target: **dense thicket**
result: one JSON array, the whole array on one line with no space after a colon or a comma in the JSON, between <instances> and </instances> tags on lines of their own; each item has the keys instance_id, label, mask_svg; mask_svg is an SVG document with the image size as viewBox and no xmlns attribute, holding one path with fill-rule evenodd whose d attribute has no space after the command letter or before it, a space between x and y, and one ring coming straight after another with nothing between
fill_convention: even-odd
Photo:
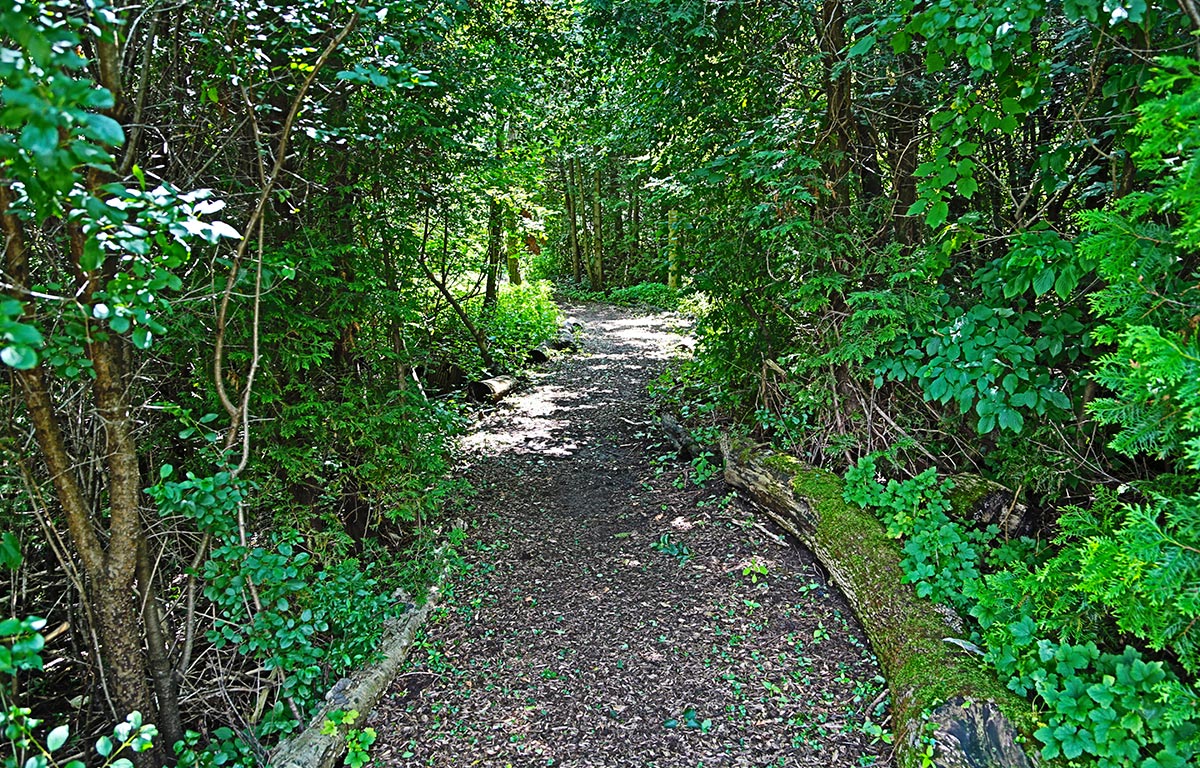
<instances>
[{"instance_id":1,"label":"dense thicket","mask_svg":"<svg viewBox=\"0 0 1200 768\"><path fill-rule=\"evenodd\" d=\"M566 11L546 4L254 2L212 4L25 2L0 6L0 217L5 245L0 323L5 423L0 475L7 614L18 618L0 624L6 732L2 763L91 752L82 739L137 710L140 726L117 733L117 748L155 724L160 735L140 761L160 765L178 748L184 762L263 764L267 747L306 721L329 684L370 657L384 620L416 595L441 566L430 554L447 536L442 509L465 490L449 474L447 441L462 420L455 393L467 377L519 368L528 349L558 329L547 286L523 282L520 267L538 248L540 143L522 135L540 100L534 63L552 58ZM35 725L28 717L71 725L72 743Z\"/></svg>"},{"instance_id":2,"label":"dense thicket","mask_svg":"<svg viewBox=\"0 0 1200 768\"><path fill-rule=\"evenodd\" d=\"M29 621L0 624L12 650L0 665L17 682L3 695L87 732L136 708L191 760L261 760L263 749L299 723L327 683L368 655L391 588L421 583L443 503L461 492L447 477L446 438L459 418L452 400L434 397L465 374L512 369L555 321L542 276L631 299L670 300L680 287L694 296L702 343L697 360L662 387L694 413L729 416L809 461L847 472L850 500L872 507L905 544L910 581L973 619L971 640L1013 688L1034 697L1043 754L1110 765L1182 765L1200 751L1196 624L1200 612L1200 10L1194 0L822 3L734 0L383 2L348 7L324 0L76 5L65 1L0 6L0 220L5 238L0 327L6 417L0 478L11 616L46 615L52 669L37 675L41 637ZM946 516L948 487L933 469L978 471L1020 491L1044 519L1020 531L978 530Z\"/></svg>"}]
</instances>

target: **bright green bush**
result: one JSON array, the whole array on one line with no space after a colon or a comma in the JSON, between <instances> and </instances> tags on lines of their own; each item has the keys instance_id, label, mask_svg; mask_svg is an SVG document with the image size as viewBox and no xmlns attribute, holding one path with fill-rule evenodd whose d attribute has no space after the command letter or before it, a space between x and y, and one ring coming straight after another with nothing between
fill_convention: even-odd
<instances>
[{"instance_id":1,"label":"bright green bush","mask_svg":"<svg viewBox=\"0 0 1200 768\"><path fill-rule=\"evenodd\" d=\"M909 480L879 483L875 455L860 460L846 475L846 500L877 511L891 535L904 541L904 577L923 596L951 606L974 620L970 639L982 647L984 657L1018 694L1037 697L1042 725L1036 733L1044 758L1084 759L1104 768L1185 766L1200 756L1200 690L1185 676L1191 647L1174 646L1179 665L1148 659L1142 649L1123 643L1126 631L1161 648L1144 629L1175 613L1166 603L1188 600L1193 592L1152 573L1170 563L1142 559L1113 547L1106 516L1122 506L1112 498L1093 513L1075 509L1067 518L1053 550L1039 550L1033 541L999 542L995 526L978 531L948 518L950 485L930 469ZM1145 583L1135 572L1135 562L1151 570L1155 593L1131 594L1113 590L1116 583ZM1186 636L1186 629L1175 624L1175 637ZM1131 620L1134 609L1143 623Z\"/></svg>"}]
</instances>

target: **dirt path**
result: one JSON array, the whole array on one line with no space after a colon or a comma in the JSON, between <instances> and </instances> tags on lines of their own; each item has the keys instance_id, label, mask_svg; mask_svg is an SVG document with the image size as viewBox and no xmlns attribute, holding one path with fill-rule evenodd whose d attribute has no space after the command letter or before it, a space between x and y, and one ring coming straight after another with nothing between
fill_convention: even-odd
<instances>
[{"instance_id":1,"label":"dirt path","mask_svg":"<svg viewBox=\"0 0 1200 768\"><path fill-rule=\"evenodd\" d=\"M464 553L470 568L453 581L446 603L428 625L407 670L368 721L380 734L372 753L381 766L859 766L888 764L889 747L863 733L864 720L882 721L887 711L882 680L864 637L839 594L830 593L809 554L773 541L717 476L699 487L688 464L654 461L668 452L651 423L647 383L661 372L680 341L667 318L592 306L571 308L587 325L582 353L558 361L537 381L484 418L466 442L469 475L479 491Z\"/></svg>"}]
</instances>

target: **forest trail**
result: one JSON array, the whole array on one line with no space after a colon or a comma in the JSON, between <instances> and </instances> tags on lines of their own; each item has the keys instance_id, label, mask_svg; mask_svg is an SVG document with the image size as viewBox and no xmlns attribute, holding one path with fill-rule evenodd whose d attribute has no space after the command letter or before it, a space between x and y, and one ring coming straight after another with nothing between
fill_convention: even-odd
<instances>
[{"instance_id":1,"label":"forest trail","mask_svg":"<svg viewBox=\"0 0 1200 768\"><path fill-rule=\"evenodd\" d=\"M376 764L386 766L888 766L890 748L862 733L865 718L880 722L887 715L883 683L866 640L839 593L828 590L810 554L774 540L716 475L699 486L690 464L655 459L669 452L652 420L647 384L665 368L681 341L679 318L590 305L567 308L587 325L580 354L560 358L535 377L535 381L484 417L465 441L464 472L478 489L463 554L470 568L451 581L443 604L424 629L405 671L366 722L377 729Z\"/></svg>"}]
</instances>

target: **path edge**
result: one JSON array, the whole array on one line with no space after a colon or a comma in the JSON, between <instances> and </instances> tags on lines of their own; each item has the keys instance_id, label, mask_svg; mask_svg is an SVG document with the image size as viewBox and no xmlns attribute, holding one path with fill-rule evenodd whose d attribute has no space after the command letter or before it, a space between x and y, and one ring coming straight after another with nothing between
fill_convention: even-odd
<instances>
[{"instance_id":1,"label":"path edge","mask_svg":"<svg viewBox=\"0 0 1200 768\"><path fill-rule=\"evenodd\" d=\"M325 702L303 731L283 741L272 751L269 765L275 768L332 768L347 751L347 731L356 726L331 720L329 715L338 711L347 712L354 710L360 713L355 723L362 723L382 698L406 661L411 650L417 633L436 605L445 578L450 566L445 560L445 546L439 553L443 566L436 582L427 591L422 605L412 605L403 615L387 621L378 651L384 655L381 660L356 670L349 676L338 681L325 696ZM327 727L327 723L337 727Z\"/></svg>"},{"instance_id":2,"label":"path edge","mask_svg":"<svg viewBox=\"0 0 1200 768\"><path fill-rule=\"evenodd\" d=\"M725 481L747 495L767 516L813 552L850 603L879 660L891 692L896 764L902 768L929 766L936 768L1029 768L1039 763L1027 750L1032 743L1028 703L1004 687L991 671L944 639L961 631L954 616L944 616L932 602L918 598L910 584L902 583L901 551L873 515L852 508L842 500L842 481L834 474L808 466L791 456L722 435Z\"/></svg>"}]
</instances>

